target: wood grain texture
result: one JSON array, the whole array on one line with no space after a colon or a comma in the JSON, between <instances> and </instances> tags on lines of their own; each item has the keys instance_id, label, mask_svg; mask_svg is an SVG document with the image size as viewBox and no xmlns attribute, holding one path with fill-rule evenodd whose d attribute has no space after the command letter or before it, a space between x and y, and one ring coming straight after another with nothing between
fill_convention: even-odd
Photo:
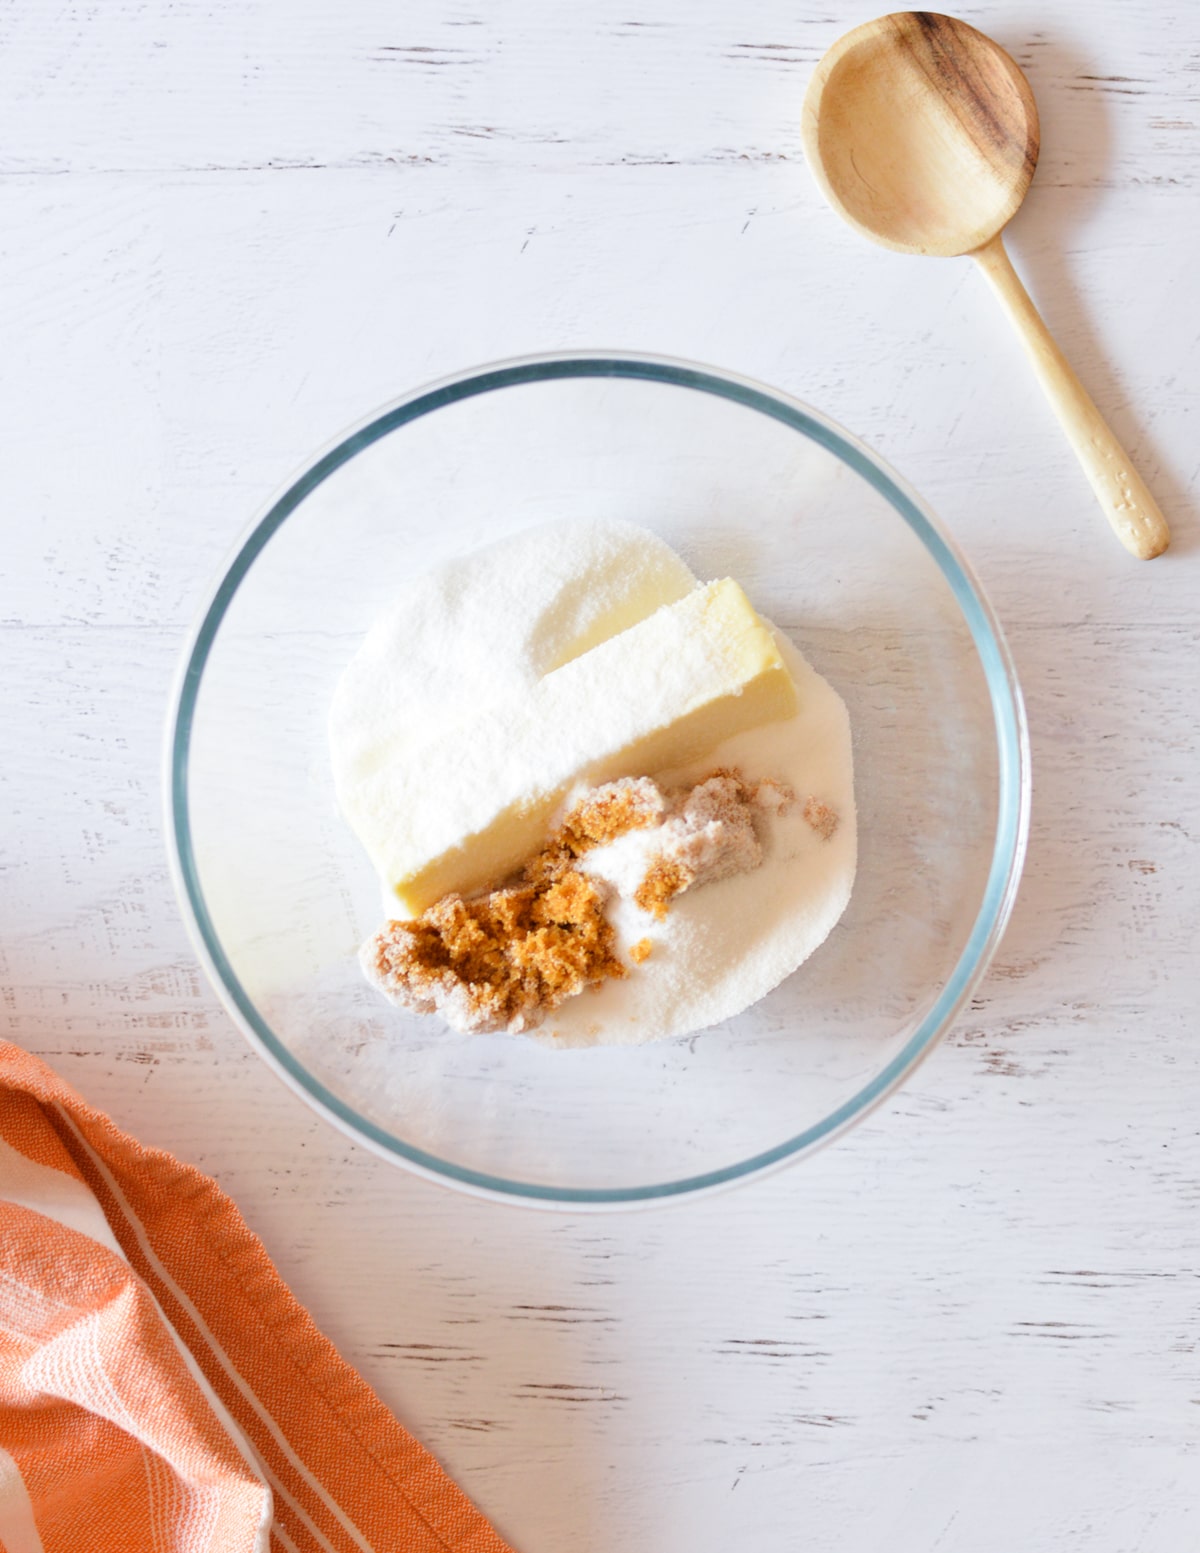
<instances>
[{"instance_id":1,"label":"wood grain texture","mask_svg":"<svg viewBox=\"0 0 1200 1553\"><path fill-rule=\"evenodd\" d=\"M126 1126L217 1174L328 1332L525 1553L725 1553L731 1547L917 1553L1176 1553L1196 1542L1200 1220L1196 1021L1200 870L1196 407L1197 35L1191 6L1134 3L963 10L1028 68L1043 113L1040 175L1011 230L1014 252L1058 336L1174 523L1173 550L1147 569L1094 542L1092 501L976 276L871 249L827 212L800 161L798 107L815 59L860 15L843 6L642 5L624 22L603 6L259 3L47 8L15 0L0 15L0 321L3 327L3 552L0 558L0 1031L42 1054ZM437 373L513 351L598 343L681 353L758 374L810 399L865 436L929 497L964 543L1007 627L1030 704L1036 784L1029 872L996 969L944 1048L867 1126L795 1172L695 1206L596 1221L496 1210L407 1178L318 1123L247 1051L195 969L167 882L159 826L158 756L166 697L184 628L213 569L255 507L315 445L377 402Z\"/></svg>"},{"instance_id":2,"label":"wood grain texture","mask_svg":"<svg viewBox=\"0 0 1200 1553\"><path fill-rule=\"evenodd\" d=\"M840 216L870 239L901 252L944 257L972 253L998 234L1020 207L1033 177L1039 152L1038 114L1030 84L1019 66L992 38L958 19L932 12L896 12L858 26L833 43L813 72L802 108L802 134L809 167Z\"/></svg>"}]
</instances>

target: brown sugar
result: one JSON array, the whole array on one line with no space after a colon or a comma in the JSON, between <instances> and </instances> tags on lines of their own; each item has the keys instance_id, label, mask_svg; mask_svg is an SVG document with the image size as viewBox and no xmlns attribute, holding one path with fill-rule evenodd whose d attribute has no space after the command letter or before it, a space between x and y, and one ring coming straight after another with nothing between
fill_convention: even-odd
<instances>
[{"instance_id":1,"label":"brown sugar","mask_svg":"<svg viewBox=\"0 0 1200 1553\"><path fill-rule=\"evenodd\" d=\"M630 947L629 954L632 961L636 964L642 964L651 955L653 947L651 939L643 937Z\"/></svg>"},{"instance_id":2,"label":"brown sugar","mask_svg":"<svg viewBox=\"0 0 1200 1553\"><path fill-rule=\"evenodd\" d=\"M646 873L633 898L637 906L660 919L665 916L671 902L685 890L757 868L764 852L752 818L756 806L780 810L787 801L787 790L773 782L768 802L758 805L758 793L767 784L749 785L734 768L718 768L702 781L676 795L671 811L657 832L655 850Z\"/></svg>"},{"instance_id":3,"label":"brown sugar","mask_svg":"<svg viewBox=\"0 0 1200 1553\"><path fill-rule=\"evenodd\" d=\"M802 811L804 820L824 842L830 840L838 828L839 816L833 808L814 796L809 796L806 800Z\"/></svg>"},{"instance_id":4,"label":"brown sugar","mask_svg":"<svg viewBox=\"0 0 1200 1553\"><path fill-rule=\"evenodd\" d=\"M540 1024L544 1014L587 987L628 974L615 953L615 934L604 913L605 887L572 866L581 855L630 831L659 823L665 802L658 786L647 778L624 778L591 790L570 810L546 846L525 867L521 883L469 899L446 895L414 921L392 922L371 940L362 954L367 972L394 1000L419 1012L438 1012L459 1030L506 1030L516 1033ZM640 964L650 949L630 957Z\"/></svg>"},{"instance_id":5,"label":"brown sugar","mask_svg":"<svg viewBox=\"0 0 1200 1553\"><path fill-rule=\"evenodd\" d=\"M644 828L657 824L663 815L665 803L661 789L650 778L624 778L591 790L568 812L555 839L571 848L573 856L578 857L595 847L605 845L634 829Z\"/></svg>"},{"instance_id":6,"label":"brown sugar","mask_svg":"<svg viewBox=\"0 0 1200 1553\"><path fill-rule=\"evenodd\" d=\"M544 849L527 863L523 873L527 882L536 883L555 876L594 848L608 844L630 831L659 824L665 805L663 793L650 778L621 778L590 790L570 809Z\"/></svg>"},{"instance_id":7,"label":"brown sugar","mask_svg":"<svg viewBox=\"0 0 1200 1553\"><path fill-rule=\"evenodd\" d=\"M585 987L628 974L615 953L615 934L605 915L602 888L577 870L567 868L541 881L495 891L468 901L454 894L444 897L415 921L389 923L364 949L365 969L395 1000L420 1012L439 1012L456 1028L475 1031L506 1030L516 1033L537 1025L545 1013Z\"/></svg>"},{"instance_id":8,"label":"brown sugar","mask_svg":"<svg viewBox=\"0 0 1200 1553\"><path fill-rule=\"evenodd\" d=\"M660 855L652 862L634 896L635 904L660 920L665 917L671 901L688 888L695 876L693 872L684 865Z\"/></svg>"},{"instance_id":9,"label":"brown sugar","mask_svg":"<svg viewBox=\"0 0 1200 1553\"><path fill-rule=\"evenodd\" d=\"M757 808L780 817L787 815L795 801L795 793L789 785L779 779L771 778L763 778L749 789L749 796Z\"/></svg>"}]
</instances>

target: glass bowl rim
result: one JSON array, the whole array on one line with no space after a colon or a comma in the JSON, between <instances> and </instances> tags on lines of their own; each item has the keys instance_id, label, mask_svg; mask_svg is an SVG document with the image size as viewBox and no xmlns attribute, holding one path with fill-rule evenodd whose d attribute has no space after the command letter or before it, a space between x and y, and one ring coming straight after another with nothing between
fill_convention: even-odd
<instances>
[{"instance_id":1,"label":"glass bowl rim","mask_svg":"<svg viewBox=\"0 0 1200 1553\"><path fill-rule=\"evenodd\" d=\"M860 439L802 400L745 376L693 361L646 353L576 350L532 354L488 363L434 380L395 399L354 423L311 458L268 499L237 540L198 612L179 662L167 725L164 758L165 825L172 878L194 948L227 1011L257 1054L301 1099L343 1133L377 1154L427 1178L494 1201L579 1211L693 1199L784 1167L840 1136L889 1096L934 1049L986 971L1011 915L1027 845L1031 786L1029 742L1023 697L1007 644L993 611L965 558L918 493ZM966 945L934 1004L907 1042L872 1079L824 1118L783 1142L726 1167L644 1186L604 1188L562 1187L511 1179L457 1164L407 1143L359 1114L312 1075L268 1026L234 972L207 910L196 867L188 804L188 762L193 721L204 668L230 601L266 543L312 490L359 452L411 421L469 397L531 382L600 377L647 381L714 395L777 420L832 453L882 495L934 559L961 609L985 674L997 733L999 800L993 855L983 897Z\"/></svg>"}]
</instances>

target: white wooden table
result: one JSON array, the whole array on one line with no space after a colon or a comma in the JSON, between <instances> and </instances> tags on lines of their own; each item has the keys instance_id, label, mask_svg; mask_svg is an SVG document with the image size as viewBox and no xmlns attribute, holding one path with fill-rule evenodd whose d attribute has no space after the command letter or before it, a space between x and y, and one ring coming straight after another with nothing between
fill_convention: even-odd
<instances>
[{"instance_id":1,"label":"white wooden table","mask_svg":"<svg viewBox=\"0 0 1200 1553\"><path fill-rule=\"evenodd\" d=\"M1011 234L1015 261L1176 528L1170 555L1139 567L1110 537L984 286L965 261L908 260L866 246L824 208L801 161L798 107L816 57L865 11L839 0L649 0L626 6L544 0L107 0L100 6L9 0L0 13L0 653L0 1032L42 1055L129 1129L204 1166L232 1193L315 1318L524 1553L791 1553L795 1549L912 1553L1180 1553L1200 1541L1200 569L1197 513L1200 356L1200 19L1191 0L1078 0L962 7L1028 68L1043 112L1042 168ZM1027 881L997 967L944 1049L864 1128L796 1171L699 1205L595 1219L500 1209L412 1180L317 1122L248 1051L196 969L168 883L160 824L159 745L168 687L185 626L212 571L256 505L316 445L382 400L434 375L514 352L603 345L682 354L761 376L827 409L892 459L959 534L1006 624L1029 699L1037 786Z\"/></svg>"}]
</instances>

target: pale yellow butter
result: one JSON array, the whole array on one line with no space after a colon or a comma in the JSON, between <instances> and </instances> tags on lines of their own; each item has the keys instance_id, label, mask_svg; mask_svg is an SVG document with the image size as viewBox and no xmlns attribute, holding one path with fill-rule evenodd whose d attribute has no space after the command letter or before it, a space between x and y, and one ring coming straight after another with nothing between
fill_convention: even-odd
<instances>
[{"instance_id":1,"label":"pale yellow butter","mask_svg":"<svg viewBox=\"0 0 1200 1553\"><path fill-rule=\"evenodd\" d=\"M795 685L772 636L735 582L726 578L697 589L548 674L523 694L481 707L473 721L453 727L418 750L399 749L346 797L345 813L403 912L416 915L449 891L467 893L500 882L544 843L552 813L577 782L599 783L624 775L650 774L700 759L717 744L747 728L793 716L798 709Z\"/></svg>"}]
</instances>

